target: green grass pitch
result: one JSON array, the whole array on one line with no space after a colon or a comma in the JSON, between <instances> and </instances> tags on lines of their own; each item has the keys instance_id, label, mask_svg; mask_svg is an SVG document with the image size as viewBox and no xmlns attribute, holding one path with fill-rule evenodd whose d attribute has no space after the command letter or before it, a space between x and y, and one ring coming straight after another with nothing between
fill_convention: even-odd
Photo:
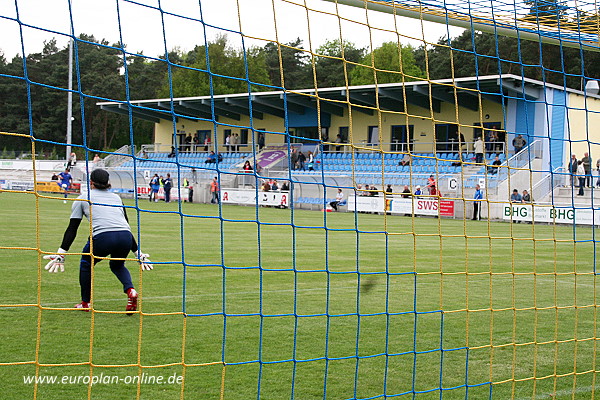
<instances>
[{"instance_id":1,"label":"green grass pitch","mask_svg":"<svg viewBox=\"0 0 600 400\"><path fill-rule=\"evenodd\" d=\"M3 388L2 398L37 399L89 398L96 399L180 399L181 384L124 384L24 384L23 376L38 375L75 376L184 376L183 396L190 399L316 399L383 398L384 394L394 398L421 399L592 398L596 391L596 312L595 245L593 228L583 227L477 222L460 220L227 206L138 202L139 210L127 210L134 231L141 226L141 245L155 263L155 270L141 275L134 260L127 263L141 296L141 315L123 315L126 299L105 260L94 268L93 314L68 309L79 301L78 255L68 255L64 274L46 274L38 251L6 247L35 248L52 253L60 244L71 208L59 198L37 198L32 193L0 193L2 216L0 248L0 377ZM83 222L71 252L80 252L89 232L89 225Z\"/></svg>"}]
</instances>

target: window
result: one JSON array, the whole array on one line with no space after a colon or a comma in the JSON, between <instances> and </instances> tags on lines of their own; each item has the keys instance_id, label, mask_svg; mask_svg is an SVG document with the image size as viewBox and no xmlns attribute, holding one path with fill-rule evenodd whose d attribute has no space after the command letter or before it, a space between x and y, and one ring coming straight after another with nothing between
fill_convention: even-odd
<instances>
[{"instance_id":1,"label":"window","mask_svg":"<svg viewBox=\"0 0 600 400\"><path fill-rule=\"evenodd\" d=\"M341 139L342 144L343 143L347 143L348 141L349 131L349 127L345 126L341 126L343 127L339 127L339 133L338 133Z\"/></svg>"},{"instance_id":2,"label":"window","mask_svg":"<svg viewBox=\"0 0 600 400\"><path fill-rule=\"evenodd\" d=\"M231 135L231 129L225 129L223 133L223 142L221 143L225 144L226 142L226 138Z\"/></svg>"},{"instance_id":3,"label":"window","mask_svg":"<svg viewBox=\"0 0 600 400\"><path fill-rule=\"evenodd\" d=\"M458 124L435 124L435 131L436 151L458 151Z\"/></svg>"},{"instance_id":4,"label":"window","mask_svg":"<svg viewBox=\"0 0 600 400\"><path fill-rule=\"evenodd\" d=\"M369 126L368 129L368 137L367 144L371 146L375 146L379 144L379 127L377 126Z\"/></svg>"},{"instance_id":5,"label":"window","mask_svg":"<svg viewBox=\"0 0 600 400\"><path fill-rule=\"evenodd\" d=\"M238 143L239 144L247 144L248 142L248 136L249 130L247 129L241 129L240 132L240 137Z\"/></svg>"},{"instance_id":6,"label":"window","mask_svg":"<svg viewBox=\"0 0 600 400\"><path fill-rule=\"evenodd\" d=\"M392 125L391 128L391 151L401 151L405 152L410 150L412 150L414 130L414 125Z\"/></svg>"}]
</instances>

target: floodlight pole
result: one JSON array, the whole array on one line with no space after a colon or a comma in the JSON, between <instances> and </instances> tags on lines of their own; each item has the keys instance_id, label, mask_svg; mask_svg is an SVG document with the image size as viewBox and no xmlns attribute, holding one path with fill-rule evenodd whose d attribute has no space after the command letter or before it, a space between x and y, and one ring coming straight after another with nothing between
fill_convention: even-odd
<instances>
[{"instance_id":1,"label":"floodlight pole","mask_svg":"<svg viewBox=\"0 0 600 400\"><path fill-rule=\"evenodd\" d=\"M66 147L66 159L68 163L70 156L71 152L72 134L72 128L73 114L72 105L73 73L73 38L72 35L69 42L68 63L68 90L67 94L68 98L67 116Z\"/></svg>"}]
</instances>

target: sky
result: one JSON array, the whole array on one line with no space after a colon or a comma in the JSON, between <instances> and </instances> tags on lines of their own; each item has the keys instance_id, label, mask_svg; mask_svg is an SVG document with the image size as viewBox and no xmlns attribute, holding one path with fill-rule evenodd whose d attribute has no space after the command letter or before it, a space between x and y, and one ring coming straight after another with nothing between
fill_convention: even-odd
<instances>
[{"instance_id":1,"label":"sky","mask_svg":"<svg viewBox=\"0 0 600 400\"><path fill-rule=\"evenodd\" d=\"M418 46L426 42L435 43L441 36L457 36L462 30L458 28L447 29L445 25L426 22L348 6L341 5L321 0L96 0L0 0L0 48L9 62L17 54L41 52L45 43L56 38L59 49L67 46L71 23L76 36L82 33L93 35L98 40L105 39L111 44L122 41L128 51L156 57L174 49L188 51L221 34L227 34L230 44L236 47L264 46L269 41L290 42L299 37L303 40L304 48L314 51L328 40L343 38L359 47L374 48L387 41L397 41Z\"/></svg>"}]
</instances>

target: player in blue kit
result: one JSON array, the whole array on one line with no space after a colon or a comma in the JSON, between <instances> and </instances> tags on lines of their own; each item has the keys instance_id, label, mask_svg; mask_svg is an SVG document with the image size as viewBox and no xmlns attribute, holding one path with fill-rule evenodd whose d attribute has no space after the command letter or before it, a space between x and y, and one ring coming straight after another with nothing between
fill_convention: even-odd
<instances>
[{"instance_id":1,"label":"player in blue kit","mask_svg":"<svg viewBox=\"0 0 600 400\"><path fill-rule=\"evenodd\" d=\"M87 201L75 201L72 206L70 222L64 234L62 243L56 254L43 256L50 260L44 268L53 273L64 271L65 254L69 249L76 237L78 228L84 215L92 224L92 236L84 247L81 253L89 253L81 255L79 280L81 288L81 302L74 307L89 310L91 307L91 276L92 260L90 254L90 241L93 246L94 265L102 260L96 257L111 257L109 263L111 270L123 285L123 290L128 296L126 311L132 312L137 310L137 301L138 295L132 283L131 277L124 260L131 250L139 260L142 270L153 270L148 254L141 253L131 232L124 206L120 197L109 191L109 174L106 170L97 168L90 175L91 192L82 194L77 198Z\"/></svg>"},{"instance_id":2,"label":"player in blue kit","mask_svg":"<svg viewBox=\"0 0 600 400\"><path fill-rule=\"evenodd\" d=\"M72 179L69 168L68 168L63 172L59 173L58 176L59 179L57 183L62 190L64 190L64 195L65 199L68 197L68 189L71 187ZM66 200L63 202L66 203Z\"/></svg>"}]
</instances>

